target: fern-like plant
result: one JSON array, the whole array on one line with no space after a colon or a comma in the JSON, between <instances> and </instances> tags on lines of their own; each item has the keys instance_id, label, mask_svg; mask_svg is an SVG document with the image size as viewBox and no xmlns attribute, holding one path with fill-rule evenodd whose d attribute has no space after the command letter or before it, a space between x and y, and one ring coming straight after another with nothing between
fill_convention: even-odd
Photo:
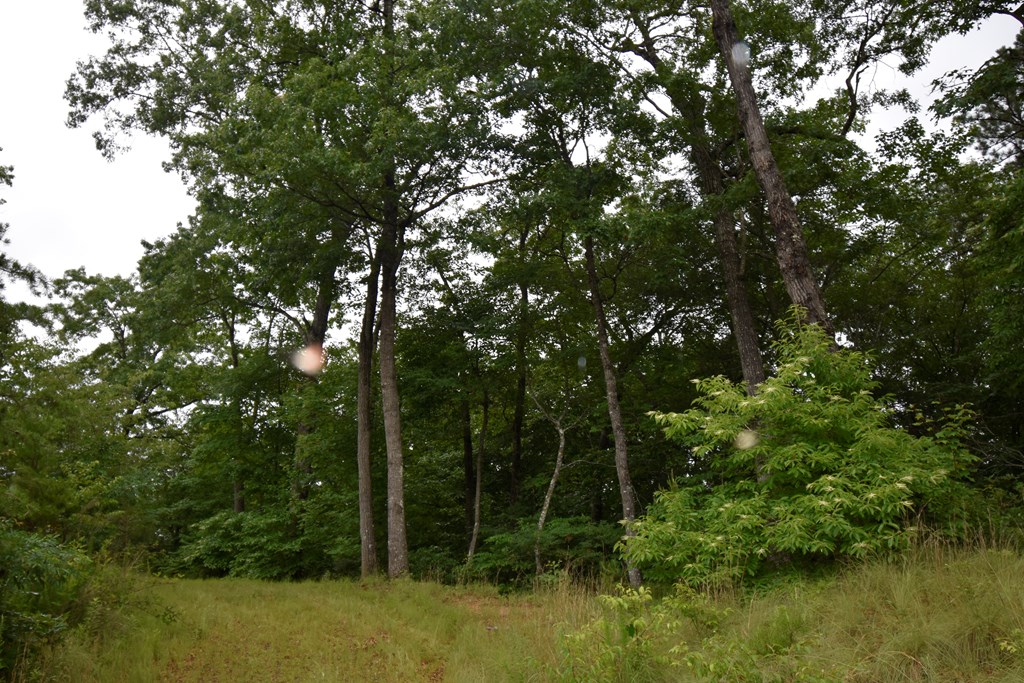
<instances>
[{"instance_id":1,"label":"fern-like plant","mask_svg":"<svg viewBox=\"0 0 1024 683\"><path fill-rule=\"evenodd\" d=\"M634 525L636 535L624 544L625 557L645 569L647 576L705 585L728 583L759 574L775 565L789 566L895 552L905 547L914 530L912 523L929 505L947 508L963 489L958 482L971 458L954 438L971 414L961 410L958 420L932 436L916 436L892 424L893 405L872 395L871 362L863 353L835 348L818 327L800 324L795 317L780 326L777 370L751 397L741 385L720 376L696 381L700 396L687 412L653 414L670 439L691 446L695 474L676 480Z\"/></svg>"}]
</instances>

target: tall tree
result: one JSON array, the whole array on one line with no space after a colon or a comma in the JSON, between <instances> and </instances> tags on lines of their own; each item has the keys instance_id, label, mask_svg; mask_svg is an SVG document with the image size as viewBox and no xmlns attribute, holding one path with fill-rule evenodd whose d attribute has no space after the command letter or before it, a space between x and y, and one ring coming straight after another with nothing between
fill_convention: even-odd
<instances>
[{"instance_id":1,"label":"tall tree","mask_svg":"<svg viewBox=\"0 0 1024 683\"><path fill-rule=\"evenodd\" d=\"M192 179L196 191L232 194L245 187L274 189L326 210L344 224L373 226L375 252L366 259L372 275L379 259L381 280L380 363L389 469L389 575L396 576L408 571L403 515L402 455L394 355L399 270L407 232L423 217L470 187L466 167L486 158L479 146L487 123L480 104L430 45L435 36L424 22L429 5L402 10L389 0L373 6L337 1L238 6L192 1L171 5L153 0L139 0L114 6L95 0L86 8L94 30L110 29L116 40L105 56L82 64L68 88L73 124L83 124L91 114L103 111L109 130L138 128L169 136L176 151L174 164ZM99 136L105 150L113 150L109 136ZM112 106L120 100L128 100L131 108Z\"/></svg>"},{"instance_id":2,"label":"tall tree","mask_svg":"<svg viewBox=\"0 0 1024 683\"><path fill-rule=\"evenodd\" d=\"M786 288L793 303L805 310L809 321L820 325L830 336L834 336L834 328L826 310L819 286L810 263L807 247L796 209L775 159L753 87L749 68L750 46L740 41L728 0L711 0L714 35L728 70L752 165L759 184L765 194L768 211L775 234L777 258Z\"/></svg>"}]
</instances>

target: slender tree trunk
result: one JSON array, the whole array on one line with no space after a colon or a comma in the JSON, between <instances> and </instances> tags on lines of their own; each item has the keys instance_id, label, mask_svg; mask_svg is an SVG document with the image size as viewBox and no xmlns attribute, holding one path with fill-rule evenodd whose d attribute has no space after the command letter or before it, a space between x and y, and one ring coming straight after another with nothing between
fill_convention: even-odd
<instances>
[{"instance_id":1,"label":"slender tree trunk","mask_svg":"<svg viewBox=\"0 0 1024 683\"><path fill-rule=\"evenodd\" d=\"M749 394L753 395L765 378L764 365L746 283L743 277L736 236L736 222L732 211L725 207L714 210L713 224L732 327L739 354L742 374ZM673 106L686 123L689 130L691 155L701 182L702 195L706 198L722 197L725 187L720 161L713 155L706 131L704 103L697 98L695 91L684 88L661 58L647 28L642 29L644 41L636 53L649 63L665 89Z\"/></svg>"},{"instance_id":2,"label":"slender tree trunk","mask_svg":"<svg viewBox=\"0 0 1024 683\"><path fill-rule=\"evenodd\" d=\"M358 501L360 521L361 573L362 578L377 574L378 568L372 493L372 469L371 450L372 428L372 371L375 342L375 326L380 270L379 250L371 258L371 267L366 287L366 296L358 346L357 421L357 445Z\"/></svg>"},{"instance_id":3,"label":"slender tree trunk","mask_svg":"<svg viewBox=\"0 0 1024 683\"><path fill-rule=\"evenodd\" d=\"M483 394L482 407L482 421L479 444L476 452L475 484L473 528L466 562L472 562L478 542L481 518L482 474L486 440L487 436L489 412L489 397L486 389Z\"/></svg>"},{"instance_id":4,"label":"slender tree trunk","mask_svg":"<svg viewBox=\"0 0 1024 683\"><path fill-rule=\"evenodd\" d=\"M464 502L465 524L467 544L471 543L474 524L475 471L470 406L468 399L464 398L461 403L462 417L464 485Z\"/></svg>"},{"instance_id":5,"label":"slender tree trunk","mask_svg":"<svg viewBox=\"0 0 1024 683\"><path fill-rule=\"evenodd\" d=\"M543 503L537 525L534 550L536 573L539 577L543 572L540 549L541 537L555 489L563 463L566 443L565 430L560 419L552 421L558 433L559 442L554 469Z\"/></svg>"},{"instance_id":6,"label":"slender tree trunk","mask_svg":"<svg viewBox=\"0 0 1024 683\"><path fill-rule=\"evenodd\" d=\"M721 269L726 289L726 299L730 314L732 329L739 354L742 374L749 394L754 396L758 386L765 381L764 365L747 288L742 274L736 235L736 224L733 212L727 208L717 208L714 213L713 222ZM724 195L724 186L720 166L712 157L706 146L696 141L692 147L693 155L701 181L705 197L714 197Z\"/></svg>"},{"instance_id":7,"label":"slender tree trunk","mask_svg":"<svg viewBox=\"0 0 1024 683\"><path fill-rule=\"evenodd\" d=\"M404 505L404 456L402 448L400 410L395 351L398 270L402 256L402 227L400 223L398 190L395 178L395 163L392 157L383 176L383 198L381 228L381 242L378 249L382 276L380 326L380 371L387 465L388 559L388 576L394 578L408 574L408 551ZM380 7L384 25L385 52L382 57L386 64L386 79L397 77L392 52L395 35L394 14L394 0L382 0ZM389 105L393 104L393 94L389 92L384 101Z\"/></svg>"},{"instance_id":8,"label":"slender tree trunk","mask_svg":"<svg viewBox=\"0 0 1024 683\"><path fill-rule=\"evenodd\" d=\"M520 282L519 325L515 346L516 360L517 380L512 430L513 434L511 472L510 502L514 504L518 501L520 490L520 483L522 463L522 436L524 424L527 380L527 369L526 348L528 336L529 293L527 283Z\"/></svg>"},{"instance_id":9,"label":"slender tree trunk","mask_svg":"<svg viewBox=\"0 0 1024 683\"><path fill-rule=\"evenodd\" d=\"M611 359L605 314L596 267L593 239L589 234L585 239L585 253L586 267L592 303L596 322L600 355L605 380L608 410L614 438L615 461L622 503L623 517L626 523L626 536L634 536L632 525L635 519L635 502L629 469L626 437L618 397L617 380ZM635 588L641 584L640 571L630 564L627 568L630 584Z\"/></svg>"},{"instance_id":10,"label":"slender tree trunk","mask_svg":"<svg viewBox=\"0 0 1024 683\"><path fill-rule=\"evenodd\" d=\"M230 367L237 371L240 365L240 353L237 343L234 314L229 315L221 308L220 317L226 328L229 346ZM232 457L233 467L235 474L233 480L233 512L240 513L245 512L244 481L239 474L240 466L236 458ZM244 434L244 420L242 408L237 398L232 398L233 407L238 419L239 430ZM250 440L247 435L246 441Z\"/></svg>"},{"instance_id":11,"label":"slender tree trunk","mask_svg":"<svg viewBox=\"0 0 1024 683\"><path fill-rule=\"evenodd\" d=\"M765 194L768 213L775 234L777 260L790 300L804 310L808 322L820 325L831 338L835 334L825 307L824 301L810 265L806 243L796 210L773 154L754 91L748 64L736 59L733 48L740 42L728 0L711 0L714 36L726 63L736 98L739 118L746 138L751 161L758 182Z\"/></svg>"},{"instance_id":12,"label":"slender tree trunk","mask_svg":"<svg viewBox=\"0 0 1024 683\"><path fill-rule=\"evenodd\" d=\"M304 342L308 353L322 353L330 318L330 311L333 305L336 291L335 275L333 266L324 270L319 282L312 318L305 327ZM311 483L313 476L313 468L303 451L308 436L313 430L305 420L300 420L297 426L296 450L294 460L294 475L292 483L292 492L294 501L305 501L309 496ZM317 380L314 373L305 377L305 388L315 384Z\"/></svg>"},{"instance_id":13,"label":"slender tree trunk","mask_svg":"<svg viewBox=\"0 0 1024 683\"><path fill-rule=\"evenodd\" d=\"M380 331L380 371L387 463L388 559L388 575L391 579L408 573L408 555L404 503L404 455L402 449L400 409L395 351L397 291L397 275L401 254L398 236L397 214L392 221L387 221L383 227L381 251L382 273Z\"/></svg>"}]
</instances>

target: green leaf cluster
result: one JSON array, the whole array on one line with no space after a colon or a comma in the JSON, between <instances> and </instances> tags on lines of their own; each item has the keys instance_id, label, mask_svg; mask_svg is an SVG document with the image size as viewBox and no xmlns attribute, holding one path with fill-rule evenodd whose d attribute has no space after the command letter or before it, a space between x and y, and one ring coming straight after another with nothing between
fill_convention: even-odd
<instances>
[{"instance_id":1,"label":"green leaf cluster","mask_svg":"<svg viewBox=\"0 0 1024 683\"><path fill-rule=\"evenodd\" d=\"M802 325L794 318L781 327L781 340L776 345L779 361L775 372L751 397L740 384L718 377L696 381L700 396L688 412L654 414L670 439L688 446L696 474L676 479L671 487L660 492L646 515L633 526L637 536L624 543L624 554L652 577L684 581L696 585L716 585L764 575L777 567L811 566L843 559L887 554L905 548L921 522L947 523L963 490L961 480L972 457L958 445L955 434L971 414L961 410L956 421L931 436L892 426L893 404L872 395L871 362L862 352L834 348L818 327Z\"/></svg>"},{"instance_id":2,"label":"green leaf cluster","mask_svg":"<svg viewBox=\"0 0 1024 683\"><path fill-rule=\"evenodd\" d=\"M39 646L60 636L69 626L92 569L92 563L83 553L61 544L52 537L17 530L5 519L0 519L0 678L13 672L18 662L35 651Z\"/></svg>"}]
</instances>

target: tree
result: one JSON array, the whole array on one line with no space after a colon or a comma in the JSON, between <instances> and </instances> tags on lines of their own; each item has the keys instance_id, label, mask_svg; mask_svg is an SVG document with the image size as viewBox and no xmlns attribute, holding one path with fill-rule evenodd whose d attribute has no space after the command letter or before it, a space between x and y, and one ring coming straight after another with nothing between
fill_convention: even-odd
<instances>
[{"instance_id":1,"label":"tree","mask_svg":"<svg viewBox=\"0 0 1024 683\"><path fill-rule=\"evenodd\" d=\"M40 288L46 286L46 280L39 271L30 265L24 265L9 257L4 251L0 251L0 369L6 364L6 346L14 341L18 331L18 323L22 320L31 320L37 322L41 321L38 308L27 304L12 304L3 297L3 291L9 281L19 281L28 285L33 292L39 294ZM0 165L0 186L11 186L14 179L14 167ZM0 222L0 248L10 244L6 235L10 224ZM0 206L7 202L0 196Z\"/></svg>"},{"instance_id":2,"label":"tree","mask_svg":"<svg viewBox=\"0 0 1024 683\"><path fill-rule=\"evenodd\" d=\"M140 0L123 5L90 2L88 11L94 30L109 28L119 35L106 56L81 64L67 91L73 107L72 123L82 125L92 113L104 111L108 130L139 128L168 136L176 151L174 164L192 179L197 191L228 195L271 187L324 210L346 230L374 228L373 251L367 257L372 278L380 262L380 369L389 470L389 575L407 572L400 421L394 358L399 266L406 247L406 233L428 214L469 188L467 168L486 159L479 145L487 130L482 106L433 48L428 4L401 9L389 0L372 7L347 2L289 3L279 6L223 6L191 1L174 7L152 0ZM108 135L97 138L108 152L114 148ZM367 310L372 302L375 284L368 282ZM127 112L113 105L122 99L131 104ZM364 544L371 538L364 523ZM359 488L368 495L367 479Z\"/></svg>"},{"instance_id":3,"label":"tree","mask_svg":"<svg viewBox=\"0 0 1024 683\"><path fill-rule=\"evenodd\" d=\"M714 36L727 67L735 96L740 120L744 131L751 162L759 184L765 194L768 211L775 234L778 263L792 303L805 311L810 322L821 325L830 335L834 334L834 328L828 316L819 287L810 264L807 248L795 207L774 157L757 101L748 67L750 47L740 42L728 0L711 0Z\"/></svg>"}]
</instances>

